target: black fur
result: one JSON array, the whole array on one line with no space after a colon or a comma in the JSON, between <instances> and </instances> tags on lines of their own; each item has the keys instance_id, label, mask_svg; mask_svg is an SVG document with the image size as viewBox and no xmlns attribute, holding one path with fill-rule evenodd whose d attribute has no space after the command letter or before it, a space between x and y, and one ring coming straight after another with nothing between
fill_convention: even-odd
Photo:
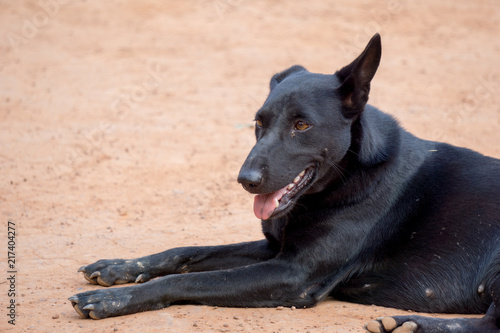
<instances>
[{"instance_id":1,"label":"black fur","mask_svg":"<svg viewBox=\"0 0 500 333\"><path fill-rule=\"evenodd\" d=\"M255 205L256 215L263 216L262 227L265 240L226 246L176 248L158 254L130 260L102 260L79 269L90 282L107 286L118 283L143 282L159 276L163 277L146 283L129 287L90 291L70 297L75 310L84 317L102 318L162 308L177 302L241 307L312 306L329 295L354 302L429 312L455 313L488 313L481 319L440 319L412 316L394 318L395 327L413 325L407 332L498 332L500 328L500 161L463 148L419 139L402 129L392 117L367 104L371 81L379 65L381 54L380 35L375 35L359 58L333 75L312 74L300 66L294 66L271 79L269 96L256 115L256 143L242 167L238 179L245 189L264 201ZM267 203L278 199L277 193L300 175L274 211ZM371 331L389 332L395 328L381 321L369 324Z\"/></svg>"}]
</instances>

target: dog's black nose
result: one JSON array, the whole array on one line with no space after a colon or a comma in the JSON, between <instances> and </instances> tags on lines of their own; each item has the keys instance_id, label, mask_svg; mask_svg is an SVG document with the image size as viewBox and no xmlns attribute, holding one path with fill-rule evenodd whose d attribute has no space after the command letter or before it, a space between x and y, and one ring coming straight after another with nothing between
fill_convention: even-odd
<instances>
[{"instance_id":1,"label":"dog's black nose","mask_svg":"<svg viewBox=\"0 0 500 333\"><path fill-rule=\"evenodd\" d=\"M262 184L263 180L263 176L261 171L260 170L250 169L242 169L239 174L237 179L238 183L242 184L244 188L250 191L258 187Z\"/></svg>"}]
</instances>

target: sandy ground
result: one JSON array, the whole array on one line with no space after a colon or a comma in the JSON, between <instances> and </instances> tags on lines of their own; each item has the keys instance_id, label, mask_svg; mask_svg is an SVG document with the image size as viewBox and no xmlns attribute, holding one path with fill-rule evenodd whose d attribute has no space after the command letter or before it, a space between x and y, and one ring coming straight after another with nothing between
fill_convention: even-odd
<instances>
[{"instance_id":1,"label":"sandy ground","mask_svg":"<svg viewBox=\"0 0 500 333\"><path fill-rule=\"evenodd\" d=\"M141 256L177 246L220 244L261 239L260 223L252 214L252 198L235 181L239 167L254 142L252 123L254 114L266 96L271 75L298 62L314 72L331 73L352 60L363 48L374 32L383 34L383 60L372 85L371 103L397 117L405 128L424 138L465 146L500 158L500 96L499 44L500 4L497 0L460 0L318 1L210 0L188 1L6 1L0 1L0 197L1 235L0 331L85 332L363 332L363 323L375 317L407 312L386 308L343 303L330 299L311 309L238 309L197 306L175 306L162 310L97 321L80 319L66 299L73 294L98 287L90 285L75 270L100 258L125 258ZM15 267L7 267L9 221L15 223ZM8 324L8 307L12 298L16 306L15 326ZM8 271L15 269L14 297L7 296L11 287Z\"/></svg>"}]
</instances>

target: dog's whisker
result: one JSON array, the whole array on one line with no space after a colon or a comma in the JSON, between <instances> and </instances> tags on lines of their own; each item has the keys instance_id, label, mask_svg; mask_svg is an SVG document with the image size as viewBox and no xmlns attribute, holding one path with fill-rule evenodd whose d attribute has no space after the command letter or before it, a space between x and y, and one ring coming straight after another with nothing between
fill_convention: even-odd
<instances>
[{"instance_id":1,"label":"dog's whisker","mask_svg":"<svg viewBox=\"0 0 500 333\"><path fill-rule=\"evenodd\" d=\"M332 167L332 168L338 175L343 184L345 184L347 181L347 177L345 176L345 172L346 170L341 167L341 166L334 162L328 161L328 165Z\"/></svg>"},{"instance_id":2,"label":"dog's whisker","mask_svg":"<svg viewBox=\"0 0 500 333\"><path fill-rule=\"evenodd\" d=\"M360 155L358 153L349 148L348 151L349 152L357 156L358 158Z\"/></svg>"}]
</instances>

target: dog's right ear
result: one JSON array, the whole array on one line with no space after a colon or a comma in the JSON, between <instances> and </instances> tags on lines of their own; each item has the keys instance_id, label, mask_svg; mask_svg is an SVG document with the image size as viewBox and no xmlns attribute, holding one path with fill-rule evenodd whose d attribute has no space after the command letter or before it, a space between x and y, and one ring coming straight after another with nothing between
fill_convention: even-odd
<instances>
[{"instance_id":1,"label":"dog's right ear","mask_svg":"<svg viewBox=\"0 0 500 333\"><path fill-rule=\"evenodd\" d=\"M302 71L306 71L306 69L302 66L298 65L294 65L288 69L279 73L275 74L272 78L270 82L270 89L272 90L282 81L287 77L294 73L300 72Z\"/></svg>"},{"instance_id":2,"label":"dog's right ear","mask_svg":"<svg viewBox=\"0 0 500 333\"><path fill-rule=\"evenodd\" d=\"M381 38L377 32L371 39L364 50L352 63L337 71L336 76L341 80L341 86L337 89L340 93L344 109L345 116L350 117L358 114L362 112L367 102L370 89L370 83L374 76L378 68L381 57Z\"/></svg>"}]
</instances>

